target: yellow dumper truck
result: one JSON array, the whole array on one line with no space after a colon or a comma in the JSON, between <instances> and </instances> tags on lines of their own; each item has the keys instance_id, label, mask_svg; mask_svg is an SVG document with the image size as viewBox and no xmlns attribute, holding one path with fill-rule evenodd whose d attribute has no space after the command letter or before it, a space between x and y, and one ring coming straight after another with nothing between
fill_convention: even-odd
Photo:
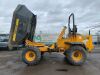
<instances>
[{"instance_id":1,"label":"yellow dumper truck","mask_svg":"<svg viewBox=\"0 0 100 75\"><path fill-rule=\"evenodd\" d=\"M11 27L9 41L9 48L12 48L19 45L23 45L21 46L25 48L24 49L22 52L22 58L23 62L29 65L34 65L40 62L41 57L42 57L45 52L60 52L64 54L66 58L67 61L73 65L81 65L86 61L87 57L87 53L92 52L94 45L93 47L92 39L92 35L90 33L86 36L77 33L77 26L75 24L74 15L73 13L69 16L68 21L68 27L64 26L60 33L59 34L59 35L55 43L51 44L50 46L46 45L43 43L39 42L35 42L33 39L35 33L36 23L36 15L34 15L31 11L27 9L25 5L18 5L13 14L12 22ZM72 18L73 27L71 30L70 24ZM68 29L68 34L65 34L66 29ZM86 41L85 43L83 42ZM67 37L64 37L65 36Z\"/></svg>"}]
</instances>

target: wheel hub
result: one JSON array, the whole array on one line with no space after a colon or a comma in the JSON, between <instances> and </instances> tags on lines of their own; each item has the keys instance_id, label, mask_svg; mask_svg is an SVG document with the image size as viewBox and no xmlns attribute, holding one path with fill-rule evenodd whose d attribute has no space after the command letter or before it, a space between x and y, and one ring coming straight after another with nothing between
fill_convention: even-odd
<instances>
[{"instance_id":1,"label":"wheel hub","mask_svg":"<svg viewBox=\"0 0 100 75\"><path fill-rule=\"evenodd\" d=\"M72 56L73 60L77 62L81 61L81 60L83 57L82 53L78 50L77 50L73 52Z\"/></svg>"},{"instance_id":2,"label":"wheel hub","mask_svg":"<svg viewBox=\"0 0 100 75\"><path fill-rule=\"evenodd\" d=\"M27 51L29 52L26 52L25 57L27 61L31 61L30 62L35 60L36 56L35 52L31 51Z\"/></svg>"}]
</instances>

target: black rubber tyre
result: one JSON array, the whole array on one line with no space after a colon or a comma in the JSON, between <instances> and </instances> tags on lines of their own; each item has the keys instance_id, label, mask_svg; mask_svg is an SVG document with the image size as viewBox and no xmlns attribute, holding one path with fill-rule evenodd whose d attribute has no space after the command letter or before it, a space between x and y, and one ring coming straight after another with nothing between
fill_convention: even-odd
<instances>
[{"instance_id":1,"label":"black rubber tyre","mask_svg":"<svg viewBox=\"0 0 100 75\"><path fill-rule=\"evenodd\" d=\"M85 60L86 62L87 57L87 53L85 49L83 47L79 46L75 46L71 47L68 51L67 49L64 54L67 55L66 59L68 62L69 63L73 65L77 65L76 66L84 64ZM73 58L73 54L75 51L79 51L81 54L81 59L79 61L75 61Z\"/></svg>"},{"instance_id":2,"label":"black rubber tyre","mask_svg":"<svg viewBox=\"0 0 100 75\"><path fill-rule=\"evenodd\" d=\"M41 58L41 53L39 49L40 48L34 47L27 47L29 48L25 48L22 53L22 61L28 65L31 66L31 65L35 65L39 63ZM36 56L34 60L33 61L29 61L25 58L25 54L28 52L30 51L34 52Z\"/></svg>"},{"instance_id":3,"label":"black rubber tyre","mask_svg":"<svg viewBox=\"0 0 100 75\"><path fill-rule=\"evenodd\" d=\"M45 52L41 52L41 61L43 59L44 53Z\"/></svg>"}]
</instances>

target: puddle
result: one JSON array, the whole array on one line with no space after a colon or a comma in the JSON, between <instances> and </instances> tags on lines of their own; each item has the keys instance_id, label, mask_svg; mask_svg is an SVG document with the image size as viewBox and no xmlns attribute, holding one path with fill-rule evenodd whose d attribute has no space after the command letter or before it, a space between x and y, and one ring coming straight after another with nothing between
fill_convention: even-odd
<instances>
[{"instance_id":1,"label":"puddle","mask_svg":"<svg viewBox=\"0 0 100 75\"><path fill-rule=\"evenodd\" d=\"M69 70L67 69L56 69L56 71L62 71L67 72Z\"/></svg>"}]
</instances>

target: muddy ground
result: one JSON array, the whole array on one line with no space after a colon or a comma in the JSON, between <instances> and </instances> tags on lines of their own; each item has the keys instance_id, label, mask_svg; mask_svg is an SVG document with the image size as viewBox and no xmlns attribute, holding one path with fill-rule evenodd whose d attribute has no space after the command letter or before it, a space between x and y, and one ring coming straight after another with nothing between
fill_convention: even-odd
<instances>
[{"instance_id":1,"label":"muddy ground","mask_svg":"<svg viewBox=\"0 0 100 75\"><path fill-rule=\"evenodd\" d=\"M83 66L74 66L70 65L64 61L64 56L61 54L57 53L53 53L49 54L50 53L45 53L44 56L43 60L41 60L41 61L38 65L34 66L28 66L24 63L22 62L21 57L21 53L22 51L21 50L17 51L19 50L10 51L4 50L0 48L0 75L100 75L100 48L98 47L97 46L94 50L94 52L90 54L88 54L88 58L86 62Z\"/></svg>"}]
</instances>

